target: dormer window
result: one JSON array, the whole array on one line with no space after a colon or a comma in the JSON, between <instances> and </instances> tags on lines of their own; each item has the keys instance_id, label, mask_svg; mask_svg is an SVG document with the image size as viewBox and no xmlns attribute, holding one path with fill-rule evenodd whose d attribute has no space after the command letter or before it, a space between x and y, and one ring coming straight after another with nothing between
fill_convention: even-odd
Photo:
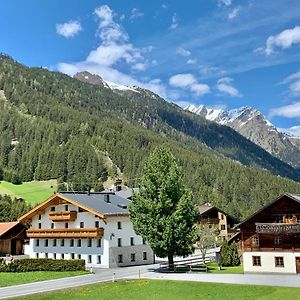
<instances>
[{"instance_id":1,"label":"dormer window","mask_svg":"<svg viewBox=\"0 0 300 300\"><path fill-rule=\"evenodd\" d=\"M53 207L55 206L51 207L51 211L54 212L55 211L55 207Z\"/></svg>"}]
</instances>

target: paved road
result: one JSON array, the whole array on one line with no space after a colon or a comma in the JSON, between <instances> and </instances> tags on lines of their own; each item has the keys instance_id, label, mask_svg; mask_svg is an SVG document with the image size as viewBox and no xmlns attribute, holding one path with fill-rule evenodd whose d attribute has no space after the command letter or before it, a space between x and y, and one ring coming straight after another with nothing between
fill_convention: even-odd
<instances>
[{"instance_id":1,"label":"paved road","mask_svg":"<svg viewBox=\"0 0 300 300\"><path fill-rule=\"evenodd\" d=\"M14 286L8 287L0 288L0 299L6 299L14 297L30 295L30 294L41 293L57 290L68 288L81 286L96 283L112 280L113 276L113 273L115 273L115 280L128 277L133 278L138 278L145 273L150 271L154 268L158 268L158 265L149 265L147 266L127 267L123 268L113 269L93 269L94 274L90 274L64 278L62 279L57 279L38 282Z\"/></svg>"},{"instance_id":2,"label":"paved road","mask_svg":"<svg viewBox=\"0 0 300 300\"><path fill-rule=\"evenodd\" d=\"M300 287L300 275L291 275L251 274L216 274L196 273L180 274L148 272L142 274L141 278L149 279L172 280L194 281L201 282L225 283L232 284L262 285L270 286L293 287Z\"/></svg>"}]
</instances>

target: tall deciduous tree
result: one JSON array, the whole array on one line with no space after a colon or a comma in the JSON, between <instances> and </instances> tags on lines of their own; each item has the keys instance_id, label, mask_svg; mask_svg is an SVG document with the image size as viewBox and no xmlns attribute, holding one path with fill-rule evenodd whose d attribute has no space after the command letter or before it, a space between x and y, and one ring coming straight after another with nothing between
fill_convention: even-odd
<instances>
[{"instance_id":1,"label":"tall deciduous tree","mask_svg":"<svg viewBox=\"0 0 300 300\"><path fill-rule=\"evenodd\" d=\"M146 162L144 167L140 185L140 193L134 194L132 203L129 208L135 231L145 239L153 250L155 254L161 257L168 257L169 267L170 271L174 269L174 262L173 258L175 255L184 256L192 252L192 246L195 241L196 235L196 230L194 225L198 217L198 213L192 201L192 193L186 189L183 183L183 174L170 150L163 147L157 147Z\"/></svg>"}]
</instances>

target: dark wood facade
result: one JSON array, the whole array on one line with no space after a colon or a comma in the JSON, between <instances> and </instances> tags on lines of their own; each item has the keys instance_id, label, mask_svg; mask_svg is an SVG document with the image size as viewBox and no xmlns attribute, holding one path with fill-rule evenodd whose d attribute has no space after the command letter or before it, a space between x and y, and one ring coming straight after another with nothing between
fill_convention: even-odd
<instances>
[{"instance_id":1,"label":"dark wood facade","mask_svg":"<svg viewBox=\"0 0 300 300\"><path fill-rule=\"evenodd\" d=\"M242 223L240 224L241 244L243 252L248 251L266 251L291 252L300 251L300 196L294 195L284 194L269 205L262 209Z\"/></svg>"},{"instance_id":2,"label":"dark wood facade","mask_svg":"<svg viewBox=\"0 0 300 300\"><path fill-rule=\"evenodd\" d=\"M4 256L7 254L15 255L19 255L23 254L23 248L24 242L26 238L26 227L22 224L18 222L11 222L7 223L0 223L0 256Z\"/></svg>"}]
</instances>

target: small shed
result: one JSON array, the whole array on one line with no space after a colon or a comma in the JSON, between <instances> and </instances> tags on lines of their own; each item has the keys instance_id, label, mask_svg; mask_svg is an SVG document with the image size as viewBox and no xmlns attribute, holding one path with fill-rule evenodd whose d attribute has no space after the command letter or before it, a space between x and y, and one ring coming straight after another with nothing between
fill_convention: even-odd
<instances>
[{"instance_id":1,"label":"small shed","mask_svg":"<svg viewBox=\"0 0 300 300\"><path fill-rule=\"evenodd\" d=\"M0 223L0 256L2 256L8 254L15 255L19 255L23 254L23 248L24 242L26 238L26 227L22 224L20 222L16 221L17 222L8 222Z\"/></svg>"}]
</instances>

